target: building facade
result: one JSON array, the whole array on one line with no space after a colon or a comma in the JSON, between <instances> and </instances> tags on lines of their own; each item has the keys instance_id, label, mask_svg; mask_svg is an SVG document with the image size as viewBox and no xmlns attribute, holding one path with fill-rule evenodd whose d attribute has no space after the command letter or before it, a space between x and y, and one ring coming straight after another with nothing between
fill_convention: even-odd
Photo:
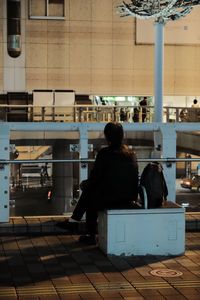
<instances>
[{"instance_id":1,"label":"building facade","mask_svg":"<svg viewBox=\"0 0 200 300\"><path fill-rule=\"evenodd\" d=\"M49 5L50 17L45 16L45 1L31 0L21 0L21 55L16 58L10 57L7 52L7 0L1 0L0 5L0 90L4 92L11 91L31 91L35 89L72 89L78 94L117 95L153 95L154 91L154 44L136 44L136 20L130 17L121 18L117 11L117 5L121 4L122 0L77 0L47 1ZM164 67L164 94L174 96L200 95L200 44L180 45L172 44L165 46Z\"/></svg>"}]
</instances>

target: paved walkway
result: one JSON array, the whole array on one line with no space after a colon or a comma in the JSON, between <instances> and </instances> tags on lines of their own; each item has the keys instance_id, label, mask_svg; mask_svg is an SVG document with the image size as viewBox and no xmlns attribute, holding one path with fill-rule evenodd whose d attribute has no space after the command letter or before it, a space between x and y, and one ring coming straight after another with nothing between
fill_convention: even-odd
<instances>
[{"instance_id":1,"label":"paved walkway","mask_svg":"<svg viewBox=\"0 0 200 300\"><path fill-rule=\"evenodd\" d=\"M59 219L61 221L67 219L68 216L26 216L22 217L11 217L9 223L0 223L0 234L11 234L15 233L16 234L39 233L58 233L63 232L55 226L55 221L56 223ZM186 230L187 232L192 231L200 231L200 212L186 212ZM83 229L84 231L84 224L83 222L80 226L80 230Z\"/></svg>"},{"instance_id":2,"label":"paved walkway","mask_svg":"<svg viewBox=\"0 0 200 300\"><path fill-rule=\"evenodd\" d=\"M1 230L0 243L0 299L11 300L19 299L28 300L36 299L55 300L59 299L78 300L94 300L98 299L113 300L121 299L130 300L158 300L162 299L177 300L185 299L192 300L200 300L200 232L187 232L186 237L186 250L185 255L174 257L147 256L141 257L136 256L128 257L107 257L99 250L97 246L84 246L77 242L79 235L70 235L60 232L56 232L54 224L61 217L41 218L11 218L10 224L7 224L7 234ZM161 273L162 277L154 276L151 271L159 270L155 273ZM26 233L23 231L26 227ZM176 277L173 275L180 275Z\"/></svg>"}]
</instances>

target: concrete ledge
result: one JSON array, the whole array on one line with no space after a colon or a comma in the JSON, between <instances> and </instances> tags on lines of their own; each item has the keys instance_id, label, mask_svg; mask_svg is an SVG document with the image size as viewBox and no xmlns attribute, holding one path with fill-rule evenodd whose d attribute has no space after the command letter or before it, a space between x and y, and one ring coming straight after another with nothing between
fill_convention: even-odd
<instances>
[{"instance_id":1,"label":"concrete ledge","mask_svg":"<svg viewBox=\"0 0 200 300\"><path fill-rule=\"evenodd\" d=\"M177 206L175 207L167 208L145 209L140 209L106 210L99 213L99 221L98 225L99 239L99 246L104 253L110 255L122 255L126 256L137 255L180 255L184 253L185 249L185 209Z\"/></svg>"}]
</instances>

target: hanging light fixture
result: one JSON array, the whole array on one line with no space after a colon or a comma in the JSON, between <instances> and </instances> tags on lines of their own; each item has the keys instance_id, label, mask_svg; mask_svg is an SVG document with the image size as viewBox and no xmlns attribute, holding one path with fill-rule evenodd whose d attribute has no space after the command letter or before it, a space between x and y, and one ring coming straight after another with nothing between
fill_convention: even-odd
<instances>
[{"instance_id":1,"label":"hanging light fixture","mask_svg":"<svg viewBox=\"0 0 200 300\"><path fill-rule=\"evenodd\" d=\"M18 57L21 53L21 4L20 0L7 0L7 49L9 56L13 57L14 58Z\"/></svg>"}]
</instances>

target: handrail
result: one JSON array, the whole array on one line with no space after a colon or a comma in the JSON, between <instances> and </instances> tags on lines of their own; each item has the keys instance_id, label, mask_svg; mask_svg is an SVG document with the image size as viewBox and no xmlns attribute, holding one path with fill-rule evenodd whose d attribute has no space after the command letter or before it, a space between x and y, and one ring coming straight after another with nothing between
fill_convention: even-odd
<instances>
[{"instance_id":1,"label":"handrail","mask_svg":"<svg viewBox=\"0 0 200 300\"><path fill-rule=\"evenodd\" d=\"M53 105L55 104L49 105L43 105L25 104L0 104L0 107L43 107L41 106L48 107L83 107L94 107L98 108L99 107L103 108L110 107L120 108L127 107L140 107L140 105L131 105L133 104L127 105L122 104L112 105L107 105L86 104L82 104L64 105ZM171 109L176 108L189 108L191 107L179 106L165 106L163 107ZM144 107L150 107L154 108L154 105L148 105Z\"/></svg>"},{"instance_id":2,"label":"handrail","mask_svg":"<svg viewBox=\"0 0 200 300\"><path fill-rule=\"evenodd\" d=\"M91 159L84 158L80 159L62 159L58 160L52 159L42 159L18 160L19 159L13 160L9 159L7 160L2 159L0 160L0 164L9 164L32 163L75 163L92 163L96 160L95 159ZM185 162L200 161L200 158L138 158L137 161L140 162L167 162L165 163Z\"/></svg>"},{"instance_id":3,"label":"handrail","mask_svg":"<svg viewBox=\"0 0 200 300\"><path fill-rule=\"evenodd\" d=\"M27 116L26 121L57 122L105 122L112 121L135 122L143 122L143 114L145 114L145 122L153 122L154 106L145 106L145 112L143 111L144 107L129 105L97 105L91 104L81 105L79 104L62 106L52 105L35 105L31 104L27 105L7 104L0 104L0 120L4 121L8 121L8 116L12 118L12 115L23 114ZM163 122L200 122L200 108L196 108L168 106L163 106Z\"/></svg>"}]
</instances>

